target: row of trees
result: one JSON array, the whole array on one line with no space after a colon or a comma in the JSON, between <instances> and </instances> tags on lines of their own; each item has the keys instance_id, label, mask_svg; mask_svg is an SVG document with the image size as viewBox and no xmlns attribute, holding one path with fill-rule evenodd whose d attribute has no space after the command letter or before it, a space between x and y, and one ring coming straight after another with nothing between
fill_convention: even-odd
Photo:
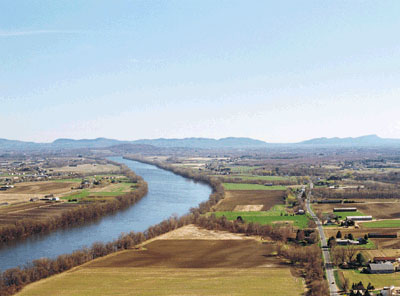
<instances>
[{"instance_id":1,"label":"row of trees","mask_svg":"<svg viewBox=\"0 0 400 296\"><path fill-rule=\"evenodd\" d=\"M337 190L333 190L326 188L316 188L313 192L315 197L331 199L356 199L354 198L363 199L396 199L400 198L400 193L398 189L391 188L386 190L381 189L377 190L367 188L358 190L356 189Z\"/></svg>"},{"instance_id":2,"label":"row of trees","mask_svg":"<svg viewBox=\"0 0 400 296\"><path fill-rule=\"evenodd\" d=\"M126 208L140 200L148 191L147 183L140 177L123 165L122 171L131 181L137 183L137 186L134 191L122 195L102 202L96 202L79 205L64 212L59 216L48 217L46 220L40 220L29 218L22 219L17 221L13 224L4 225L0 227L0 244L2 244L12 240L20 239L35 234L44 233L61 228L80 225L88 221L96 220L105 215L114 213L118 211Z\"/></svg>"}]
</instances>

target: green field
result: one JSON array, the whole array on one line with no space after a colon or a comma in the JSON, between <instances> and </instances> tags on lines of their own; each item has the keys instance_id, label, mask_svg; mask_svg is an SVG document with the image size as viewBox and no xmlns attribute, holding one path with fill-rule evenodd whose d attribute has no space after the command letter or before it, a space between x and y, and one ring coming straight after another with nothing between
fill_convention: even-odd
<instances>
[{"instance_id":1,"label":"green field","mask_svg":"<svg viewBox=\"0 0 400 296\"><path fill-rule=\"evenodd\" d=\"M365 216L365 214L361 212L357 211L355 212L334 212L332 213L338 216L340 220L344 220L348 217L346 216ZM332 214L330 213L323 213L326 214Z\"/></svg>"},{"instance_id":2,"label":"green field","mask_svg":"<svg viewBox=\"0 0 400 296\"><path fill-rule=\"evenodd\" d=\"M258 184L251 184L233 183L223 183L225 190L286 190L286 188L287 187L278 185L276 186L266 186Z\"/></svg>"},{"instance_id":3,"label":"green field","mask_svg":"<svg viewBox=\"0 0 400 296\"><path fill-rule=\"evenodd\" d=\"M241 216L245 222L251 222L258 223L262 225L269 224L273 224L281 222L288 222L297 227L302 228L307 228L309 219L307 215L284 216L287 213L283 205L276 205L268 211L248 212L234 212L226 211L213 213L218 217L225 216L227 219L232 221L237 219L238 216Z\"/></svg>"},{"instance_id":4,"label":"green field","mask_svg":"<svg viewBox=\"0 0 400 296\"><path fill-rule=\"evenodd\" d=\"M384 220L380 221L376 221L368 222L361 223L362 227L365 228L400 228L400 220Z\"/></svg>"},{"instance_id":5,"label":"green field","mask_svg":"<svg viewBox=\"0 0 400 296\"><path fill-rule=\"evenodd\" d=\"M362 281L365 286L369 283L370 283L377 288L382 288L385 286L392 286L390 285L400 286L400 278L398 274L397 273L387 274L363 274L359 272L361 271L347 270L342 270L343 273L345 278L349 279L350 287L352 283L357 283L361 281Z\"/></svg>"},{"instance_id":6,"label":"green field","mask_svg":"<svg viewBox=\"0 0 400 296\"><path fill-rule=\"evenodd\" d=\"M289 268L251 268L247 269L219 268L129 268L87 268L83 267L70 272L66 272L27 286L17 295L24 296L38 296L47 295L70 296L84 295L99 296L118 295L122 296L131 295L155 296L174 295L200 296L207 295L271 295L290 296L303 295L304 291L303 280L293 277Z\"/></svg>"},{"instance_id":7,"label":"green field","mask_svg":"<svg viewBox=\"0 0 400 296\"><path fill-rule=\"evenodd\" d=\"M119 186L110 191L99 191L95 192L88 189L84 189L77 193L62 197L62 199L68 200L73 199L77 199L78 201L83 199L90 198L91 196L112 197L121 195L132 190L132 186L137 186L137 184L135 183L118 183Z\"/></svg>"},{"instance_id":8,"label":"green field","mask_svg":"<svg viewBox=\"0 0 400 296\"><path fill-rule=\"evenodd\" d=\"M244 180L257 180L274 181L278 181L293 180L297 179L295 177L291 177L275 176L263 176L255 175L246 174L242 175L227 175L223 177L230 178L240 178Z\"/></svg>"}]
</instances>

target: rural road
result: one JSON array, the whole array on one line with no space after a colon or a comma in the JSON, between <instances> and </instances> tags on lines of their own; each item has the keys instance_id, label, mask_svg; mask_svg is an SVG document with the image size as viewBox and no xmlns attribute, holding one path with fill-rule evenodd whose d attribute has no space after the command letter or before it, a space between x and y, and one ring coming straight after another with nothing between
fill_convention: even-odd
<instances>
[{"instance_id":1,"label":"rural road","mask_svg":"<svg viewBox=\"0 0 400 296\"><path fill-rule=\"evenodd\" d=\"M310 206L311 191L313 188L313 184L311 181L310 186L310 193L307 197L306 202L306 208L315 222L317 226L321 242L321 246L323 255L328 283L330 292L330 295L335 296L339 295L337 286L335 280L334 275L334 271L333 266L330 255L330 251L327 245L327 241L325 236L321 222L312 210Z\"/></svg>"}]
</instances>

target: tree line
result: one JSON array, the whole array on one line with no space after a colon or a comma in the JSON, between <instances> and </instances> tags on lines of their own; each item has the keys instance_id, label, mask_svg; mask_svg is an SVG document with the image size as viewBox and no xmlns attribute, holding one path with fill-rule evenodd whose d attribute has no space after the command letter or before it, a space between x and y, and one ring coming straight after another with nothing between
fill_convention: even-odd
<instances>
[{"instance_id":1,"label":"tree line","mask_svg":"<svg viewBox=\"0 0 400 296\"><path fill-rule=\"evenodd\" d=\"M385 190L361 189L360 190L354 189L348 189L339 191L325 188L316 188L313 192L315 197L331 199L396 199L400 198L400 191L393 189L389 190Z\"/></svg>"}]
</instances>

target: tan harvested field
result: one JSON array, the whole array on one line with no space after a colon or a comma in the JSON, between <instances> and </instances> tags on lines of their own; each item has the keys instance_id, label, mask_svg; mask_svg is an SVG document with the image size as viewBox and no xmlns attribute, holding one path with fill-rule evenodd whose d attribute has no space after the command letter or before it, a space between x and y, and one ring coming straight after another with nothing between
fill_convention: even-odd
<instances>
[{"instance_id":1,"label":"tan harvested field","mask_svg":"<svg viewBox=\"0 0 400 296\"><path fill-rule=\"evenodd\" d=\"M373 260L374 257L400 257L400 249L379 249L375 250L366 250L362 251L362 252L364 256L367 260Z\"/></svg>"},{"instance_id":2,"label":"tan harvested field","mask_svg":"<svg viewBox=\"0 0 400 296\"><path fill-rule=\"evenodd\" d=\"M6 191L0 191L0 203L6 202L12 204L23 202L28 202L30 198L35 197L42 197L48 194L66 194L72 191L72 187L73 189L78 184L71 182L40 181L42 182L28 182L18 183L14 185L15 187Z\"/></svg>"},{"instance_id":3,"label":"tan harvested field","mask_svg":"<svg viewBox=\"0 0 400 296\"><path fill-rule=\"evenodd\" d=\"M190 225L156 238L135 249L125 250L91 262L70 271L30 285L23 289L18 295L24 296L43 295L94 295L244 295L277 295L281 296L302 295L304 291L304 284L302 279L297 276L299 272L291 268L279 259L271 254L273 246L264 244L252 238L220 231L209 231Z\"/></svg>"},{"instance_id":4,"label":"tan harvested field","mask_svg":"<svg viewBox=\"0 0 400 296\"><path fill-rule=\"evenodd\" d=\"M242 240L246 239L247 240L253 240L257 238L255 237L246 236L241 234L236 234L224 231L211 230L207 230L196 226L191 224L177 229L164 234L159 236L152 240L147 241L146 243L156 240L187 240L192 239L199 240L197 239L212 240Z\"/></svg>"},{"instance_id":5,"label":"tan harvested field","mask_svg":"<svg viewBox=\"0 0 400 296\"><path fill-rule=\"evenodd\" d=\"M73 172L83 174L93 174L112 173L116 173L120 172L120 168L118 166L110 164L81 164L83 165L78 165L75 167L66 166L57 168L50 168L55 172Z\"/></svg>"},{"instance_id":6,"label":"tan harvested field","mask_svg":"<svg viewBox=\"0 0 400 296\"><path fill-rule=\"evenodd\" d=\"M28 182L18 183L14 185L15 187L6 191L2 192L1 195L14 194L48 194L52 193L57 194L66 192L70 191L72 187L76 187L76 183L70 182L64 182L44 181L39 182Z\"/></svg>"},{"instance_id":7,"label":"tan harvested field","mask_svg":"<svg viewBox=\"0 0 400 296\"><path fill-rule=\"evenodd\" d=\"M214 208L218 211L233 211L237 205L263 205L262 210L264 211L268 210L275 205L284 203L285 191L279 190L240 190L236 191L225 191L225 198L218 203Z\"/></svg>"},{"instance_id":8,"label":"tan harvested field","mask_svg":"<svg viewBox=\"0 0 400 296\"><path fill-rule=\"evenodd\" d=\"M299 296L304 294L304 287L302 279L293 276L289 268L253 268L249 269L227 268L197 268L193 269L183 268L79 268L38 282L27 286L17 295L24 296L41 296L46 295L69 296L108 296L113 295L126 296L130 295L151 296L204 296L208 295L263 296Z\"/></svg>"},{"instance_id":9,"label":"tan harvested field","mask_svg":"<svg viewBox=\"0 0 400 296\"><path fill-rule=\"evenodd\" d=\"M26 203L15 205L3 207L0 208L0 225L14 224L21 219L25 219L29 218L37 220L44 220L50 217L55 216L60 216L64 211L77 206L77 204L67 203L54 203L37 202L33 203Z\"/></svg>"},{"instance_id":10,"label":"tan harvested field","mask_svg":"<svg viewBox=\"0 0 400 296\"><path fill-rule=\"evenodd\" d=\"M234 209L234 211L261 211L263 209L264 205L237 205Z\"/></svg>"}]
</instances>

